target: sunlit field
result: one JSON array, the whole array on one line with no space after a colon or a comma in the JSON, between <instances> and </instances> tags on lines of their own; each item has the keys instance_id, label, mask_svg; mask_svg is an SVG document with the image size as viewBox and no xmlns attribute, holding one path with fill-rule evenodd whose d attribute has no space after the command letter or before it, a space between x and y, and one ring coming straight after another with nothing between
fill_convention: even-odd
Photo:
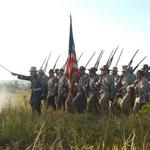
<instances>
[{"instance_id":1,"label":"sunlit field","mask_svg":"<svg viewBox=\"0 0 150 150\"><path fill-rule=\"evenodd\" d=\"M35 115L33 118L31 114L31 109L29 103L30 94L30 90L16 90L18 91L3 93L3 97L5 95L3 102L1 100L1 105L5 106L1 106L0 115L0 149L5 150L57 150L96 150L122 150L150 150L150 104L145 105L142 110L138 115L126 116L122 114L115 116L110 115L102 113L100 115L90 114L72 114L64 112L63 110L54 112L50 109L46 109L46 108L42 103L42 112L41 116Z\"/></svg>"}]
</instances>

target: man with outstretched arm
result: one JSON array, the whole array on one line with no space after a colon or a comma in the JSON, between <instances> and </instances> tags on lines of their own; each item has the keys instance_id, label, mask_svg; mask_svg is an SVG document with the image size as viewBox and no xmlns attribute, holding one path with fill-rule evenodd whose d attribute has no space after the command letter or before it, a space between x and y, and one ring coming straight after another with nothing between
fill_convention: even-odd
<instances>
[{"instance_id":1,"label":"man with outstretched arm","mask_svg":"<svg viewBox=\"0 0 150 150\"><path fill-rule=\"evenodd\" d=\"M41 114L41 105L42 89L42 85L41 81L38 77L38 76L37 72L36 67L31 67L30 72L30 76L26 76L24 75L18 74L11 72L11 74L17 76L18 79L26 80L31 81L31 88L32 92L31 93L30 102L32 109L32 114L34 115L36 111L39 114Z\"/></svg>"}]
</instances>

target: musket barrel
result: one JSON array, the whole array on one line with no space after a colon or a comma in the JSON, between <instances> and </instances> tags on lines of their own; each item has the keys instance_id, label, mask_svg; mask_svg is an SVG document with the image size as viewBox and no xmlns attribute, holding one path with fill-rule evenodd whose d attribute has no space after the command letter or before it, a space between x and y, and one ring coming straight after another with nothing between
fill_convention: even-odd
<instances>
[{"instance_id":1,"label":"musket barrel","mask_svg":"<svg viewBox=\"0 0 150 150\"><path fill-rule=\"evenodd\" d=\"M54 70L58 61L60 57L60 54L57 58L55 63L53 69Z\"/></svg>"},{"instance_id":2,"label":"musket barrel","mask_svg":"<svg viewBox=\"0 0 150 150\"><path fill-rule=\"evenodd\" d=\"M50 52L46 63L44 68L44 72L46 72L47 66L52 53L53 52Z\"/></svg>"},{"instance_id":3,"label":"musket barrel","mask_svg":"<svg viewBox=\"0 0 150 150\"><path fill-rule=\"evenodd\" d=\"M118 59L115 66L116 68L120 59L124 49L122 49Z\"/></svg>"},{"instance_id":4,"label":"musket barrel","mask_svg":"<svg viewBox=\"0 0 150 150\"><path fill-rule=\"evenodd\" d=\"M100 61L104 52L103 49L102 49L98 57L94 66L96 68L98 68Z\"/></svg>"},{"instance_id":5,"label":"musket barrel","mask_svg":"<svg viewBox=\"0 0 150 150\"><path fill-rule=\"evenodd\" d=\"M86 64L85 67L85 69L95 54L97 52L94 52Z\"/></svg>"},{"instance_id":6,"label":"musket barrel","mask_svg":"<svg viewBox=\"0 0 150 150\"><path fill-rule=\"evenodd\" d=\"M137 53L138 53L139 49L137 49L137 50L130 61L128 65L128 69L132 64L133 60Z\"/></svg>"},{"instance_id":7,"label":"musket barrel","mask_svg":"<svg viewBox=\"0 0 150 150\"><path fill-rule=\"evenodd\" d=\"M147 56L146 56L134 67L133 72L137 69L140 64L145 60Z\"/></svg>"},{"instance_id":8,"label":"musket barrel","mask_svg":"<svg viewBox=\"0 0 150 150\"><path fill-rule=\"evenodd\" d=\"M117 50L118 50L119 46L120 45L118 45L112 55L107 64L108 68L111 66L114 56L115 55Z\"/></svg>"},{"instance_id":9,"label":"musket barrel","mask_svg":"<svg viewBox=\"0 0 150 150\"><path fill-rule=\"evenodd\" d=\"M46 58L45 58L40 68L41 69L42 69L44 64L46 60Z\"/></svg>"},{"instance_id":10,"label":"musket barrel","mask_svg":"<svg viewBox=\"0 0 150 150\"><path fill-rule=\"evenodd\" d=\"M77 61L78 63L83 54L83 52L82 52Z\"/></svg>"}]
</instances>

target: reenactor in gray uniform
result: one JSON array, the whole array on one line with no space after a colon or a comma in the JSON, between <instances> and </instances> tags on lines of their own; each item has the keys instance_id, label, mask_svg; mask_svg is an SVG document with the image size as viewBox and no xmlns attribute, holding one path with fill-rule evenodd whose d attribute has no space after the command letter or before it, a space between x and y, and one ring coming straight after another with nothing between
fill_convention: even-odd
<instances>
[{"instance_id":1,"label":"reenactor in gray uniform","mask_svg":"<svg viewBox=\"0 0 150 150\"><path fill-rule=\"evenodd\" d=\"M113 101L113 99L115 95L115 85L113 76L109 74L109 70L107 66L108 65L105 65L100 68L101 72L101 79L100 83L101 85L100 92L100 96L99 103L102 110L107 111L109 110L109 100Z\"/></svg>"},{"instance_id":2,"label":"reenactor in gray uniform","mask_svg":"<svg viewBox=\"0 0 150 150\"><path fill-rule=\"evenodd\" d=\"M43 96L42 94L42 99L44 103L45 104L46 104L46 100L48 91L47 86L48 81L48 77L44 72L44 70L40 69L38 72L38 76L41 81L42 85L43 93L42 92Z\"/></svg>"},{"instance_id":3,"label":"reenactor in gray uniform","mask_svg":"<svg viewBox=\"0 0 150 150\"><path fill-rule=\"evenodd\" d=\"M138 70L137 73L137 79L134 84L135 86L135 91L136 97L134 107L134 112L137 113L139 112L142 107L146 102L148 100L149 88L148 80L144 77L144 72L142 70Z\"/></svg>"},{"instance_id":4,"label":"reenactor in gray uniform","mask_svg":"<svg viewBox=\"0 0 150 150\"><path fill-rule=\"evenodd\" d=\"M55 74L58 79L59 79L59 69L55 69Z\"/></svg>"},{"instance_id":5,"label":"reenactor in gray uniform","mask_svg":"<svg viewBox=\"0 0 150 150\"><path fill-rule=\"evenodd\" d=\"M52 68L51 70L50 68L49 73L48 88L48 93L47 98L48 106L50 106L51 105L54 111L55 110L56 110L55 96L54 93L55 86L58 81L57 77L54 76L54 72Z\"/></svg>"},{"instance_id":6,"label":"reenactor in gray uniform","mask_svg":"<svg viewBox=\"0 0 150 150\"><path fill-rule=\"evenodd\" d=\"M57 100L58 94L58 82L60 78L60 70L59 69L55 69L55 77L57 78L57 82L55 84L54 92L54 96Z\"/></svg>"},{"instance_id":7,"label":"reenactor in gray uniform","mask_svg":"<svg viewBox=\"0 0 150 150\"><path fill-rule=\"evenodd\" d=\"M85 74L85 70L86 70L84 66L80 66L79 71L79 79L78 83L81 89L82 88L84 92L85 90L89 80L89 76L86 72Z\"/></svg>"},{"instance_id":8,"label":"reenactor in gray uniform","mask_svg":"<svg viewBox=\"0 0 150 150\"><path fill-rule=\"evenodd\" d=\"M118 68L117 67L113 67L112 70L111 74L114 78L115 86L116 84L119 80L120 79L120 75L118 75Z\"/></svg>"},{"instance_id":9,"label":"reenactor in gray uniform","mask_svg":"<svg viewBox=\"0 0 150 150\"><path fill-rule=\"evenodd\" d=\"M68 80L67 75L65 72L63 75L64 69L60 69L60 74L61 72L60 78L58 82L58 91L57 104L57 108L60 109L61 109L62 105L64 110L65 110L65 102L68 95Z\"/></svg>"},{"instance_id":10,"label":"reenactor in gray uniform","mask_svg":"<svg viewBox=\"0 0 150 150\"><path fill-rule=\"evenodd\" d=\"M85 68L84 66L80 66L79 71L79 78L78 83L75 84L77 91L77 93L73 100L74 111L78 113L84 113L86 110L87 106L87 102L86 89L86 85L88 84L89 76L89 75L85 73Z\"/></svg>"},{"instance_id":11,"label":"reenactor in gray uniform","mask_svg":"<svg viewBox=\"0 0 150 150\"><path fill-rule=\"evenodd\" d=\"M120 106L120 107L122 111L125 115L129 115L132 111L131 111L134 105L135 99L135 93L134 86L133 85L129 85L127 88L127 90L125 96L121 99Z\"/></svg>"},{"instance_id":12,"label":"reenactor in gray uniform","mask_svg":"<svg viewBox=\"0 0 150 150\"><path fill-rule=\"evenodd\" d=\"M30 103L32 108L32 113L34 116L35 112L38 112L38 114L41 114L41 98L43 94L42 95L43 88L42 90L42 85L41 81L38 77L38 76L37 72L36 67L31 67L30 74L30 76L21 75L21 74L12 73L12 75L16 75L18 79L26 80L31 81L31 86L32 90L30 99Z\"/></svg>"},{"instance_id":13,"label":"reenactor in gray uniform","mask_svg":"<svg viewBox=\"0 0 150 150\"><path fill-rule=\"evenodd\" d=\"M99 82L99 77L96 73L96 69L93 67L89 69L89 100L87 106L87 111L88 113L92 113L99 114L100 112L98 100L99 100L99 87L97 85L98 80Z\"/></svg>"},{"instance_id":14,"label":"reenactor in gray uniform","mask_svg":"<svg viewBox=\"0 0 150 150\"><path fill-rule=\"evenodd\" d=\"M145 78L149 81L150 81L150 71L149 73L150 67L149 68L148 64L144 64L142 69L141 69L144 73Z\"/></svg>"},{"instance_id":15,"label":"reenactor in gray uniform","mask_svg":"<svg viewBox=\"0 0 150 150\"><path fill-rule=\"evenodd\" d=\"M93 94L93 92L94 94L97 89L97 85L95 84L99 81L99 77L96 73L96 69L93 67L89 69L89 78L90 76L89 83L89 89L90 93L89 91L89 96Z\"/></svg>"},{"instance_id":16,"label":"reenactor in gray uniform","mask_svg":"<svg viewBox=\"0 0 150 150\"><path fill-rule=\"evenodd\" d=\"M133 77L135 81L136 78L136 75L135 74L132 66L130 66L128 70Z\"/></svg>"},{"instance_id":17,"label":"reenactor in gray uniform","mask_svg":"<svg viewBox=\"0 0 150 150\"><path fill-rule=\"evenodd\" d=\"M122 73L120 77L120 81L119 79L117 83L118 86L121 82L121 87L118 87L122 89L122 97L125 96L126 92L127 92L127 88L128 86L133 84L135 79L135 76L133 74L132 75L130 71L128 71L127 65L123 65L122 68Z\"/></svg>"}]
</instances>

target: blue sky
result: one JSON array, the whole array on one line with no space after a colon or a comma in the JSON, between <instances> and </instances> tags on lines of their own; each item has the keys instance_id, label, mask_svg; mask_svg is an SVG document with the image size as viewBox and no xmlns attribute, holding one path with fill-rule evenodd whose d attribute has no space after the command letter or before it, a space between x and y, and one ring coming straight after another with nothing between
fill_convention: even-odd
<instances>
[{"instance_id":1,"label":"blue sky","mask_svg":"<svg viewBox=\"0 0 150 150\"><path fill-rule=\"evenodd\" d=\"M48 70L52 68L57 57L60 53L61 56L56 67L61 67L65 60L68 52L69 28L69 15L72 14L73 28L74 38L77 56L79 56L82 52L84 53L78 65L85 65L93 51L96 51L96 54L90 63L88 68L94 64L101 49L104 49L104 55L102 58L100 65L101 66L105 63L112 49L115 49L119 44L119 49L115 56L118 56L122 48L125 48L121 59L118 66L121 71L121 65L127 64L133 55L136 49L140 49L133 63L134 67L144 56L148 56L143 63L149 63L150 53L149 55L150 45L149 38L150 40L150 1L146 0L12 0L7 0L3 1L0 1L0 49L1 53L0 58L0 63L12 71L24 74L29 75L29 70L31 66L40 67L43 61L48 55L51 50L52 54L48 67ZM0 75L0 80L16 79L0 67L1 74ZM114 61L112 65L116 63L117 57ZM142 67L142 63L140 67Z\"/></svg>"}]
</instances>

